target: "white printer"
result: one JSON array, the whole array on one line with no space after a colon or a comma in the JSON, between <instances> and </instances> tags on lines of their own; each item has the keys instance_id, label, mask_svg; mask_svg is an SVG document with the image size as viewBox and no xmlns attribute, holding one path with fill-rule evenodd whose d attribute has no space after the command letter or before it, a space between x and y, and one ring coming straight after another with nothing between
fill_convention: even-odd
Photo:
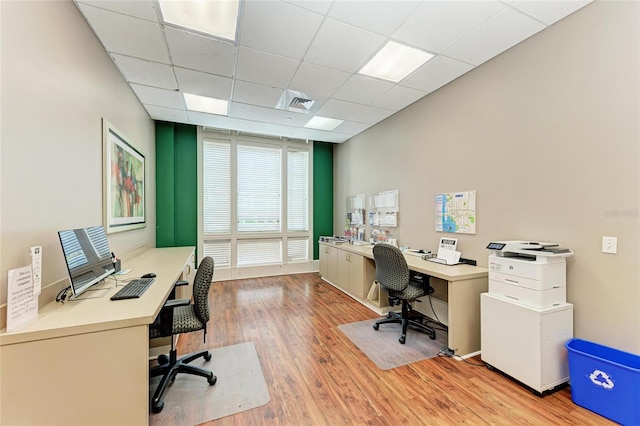
<instances>
[{"instance_id":1,"label":"white printer","mask_svg":"<svg viewBox=\"0 0 640 426\"><path fill-rule=\"evenodd\" d=\"M561 248L559 244L527 241L491 241L486 248L492 251L489 257L489 293L510 301L539 309L560 305L566 303L566 258L572 256L573 252L569 249Z\"/></svg>"}]
</instances>

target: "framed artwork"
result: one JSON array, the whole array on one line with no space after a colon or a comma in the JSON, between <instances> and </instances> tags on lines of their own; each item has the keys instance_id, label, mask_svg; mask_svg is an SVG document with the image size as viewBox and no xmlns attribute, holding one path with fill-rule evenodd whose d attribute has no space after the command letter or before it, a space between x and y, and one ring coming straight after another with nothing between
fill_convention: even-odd
<instances>
[{"instance_id":1,"label":"framed artwork","mask_svg":"<svg viewBox=\"0 0 640 426\"><path fill-rule=\"evenodd\" d=\"M112 233L146 227L145 204L145 155L132 145L126 137L103 118L103 210L104 226L107 233Z\"/></svg>"}]
</instances>

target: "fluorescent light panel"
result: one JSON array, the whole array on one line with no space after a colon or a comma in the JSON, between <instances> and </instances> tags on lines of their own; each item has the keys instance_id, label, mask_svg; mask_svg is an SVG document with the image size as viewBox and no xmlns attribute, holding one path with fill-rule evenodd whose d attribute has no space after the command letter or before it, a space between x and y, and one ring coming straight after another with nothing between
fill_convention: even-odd
<instances>
[{"instance_id":1,"label":"fluorescent light panel","mask_svg":"<svg viewBox=\"0 0 640 426\"><path fill-rule=\"evenodd\" d=\"M320 130L331 131L343 123L343 120L328 118L319 116L315 116L304 125L305 128L310 128Z\"/></svg>"},{"instance_id":2,"label":"fluorescent light panel","mask_svg":"<svg viewBox=\"0 0 640 426\"><path fill-rule=\"evenodd\" d=\"M390 40L358 73L397 83L433 57L433 55L424 51L404 45L398 43Z\"/></svg>"},{"instance_id":3,"label":"fluorescent light panel","mask_svg":"<svg viewBox=\"0 0 640 426\"><path fill-rule=\"evenodd\" d=\"M160 0L159 2L163 18L165 22L187 28L233 41L236 39L236 29L238 17L239 0L233 0L214 1L208 0L182 1L170 0Z\"/></svg>"},{"instance_id":4,"label":"fluorescent light panel","mask_svg":"<svg viewBox=\"0 0 640 426\"><path fill-rule=\"evenodd\" d=\"M182 93L188 110L213 114L227 116L228 114L228 101L197 95L186 93Z\"/></svg>"}]
</instances>

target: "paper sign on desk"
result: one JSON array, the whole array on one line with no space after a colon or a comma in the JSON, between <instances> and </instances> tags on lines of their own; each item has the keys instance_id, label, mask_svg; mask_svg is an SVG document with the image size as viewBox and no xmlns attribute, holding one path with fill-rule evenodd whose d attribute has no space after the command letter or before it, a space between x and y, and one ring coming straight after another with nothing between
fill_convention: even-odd
<instances>
[{"instance_id":1,"label":"paper sign on desk","mask_svg":"<svg viewBox=\"0 0 640 426\"><path fill-rule=\"evenodd\" d=\"M37 318L38 312L38 298L34 291L34 284L32 270L32 265L14 269L8 271L8 287L7 310L7 331L11 331Z\"/></svg>"},{"instance_id":2,"label":"paper sign on desk","mask_svg":"<svg viewBox=\"0 0 640 426\"><path fill-rule=\"evenodd\" d=\"M456 251L457 243L457 239L441 237L440 242L437 254L435 258L428 258L427 260L437 263L440 263L448 265L454 265L458 263L461 255L461 252Z\"/></svg>"}]
</instances>

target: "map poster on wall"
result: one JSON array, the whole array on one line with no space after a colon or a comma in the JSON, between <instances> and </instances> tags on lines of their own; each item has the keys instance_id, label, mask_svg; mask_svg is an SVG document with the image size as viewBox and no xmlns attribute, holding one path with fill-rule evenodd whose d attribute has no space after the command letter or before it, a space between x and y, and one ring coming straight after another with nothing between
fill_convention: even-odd
<instances>
[{"instance_id":1,"label":"map poster on wall","mask_svg":"<svg viewBox=\"0 0 640 426\"><path fill-rule=\"evenodd\" d=\"M441 193L435 195L435 230L438 232L463 233L476 234L476 191L465 192Z\"/></svg>"}]
</instances>

